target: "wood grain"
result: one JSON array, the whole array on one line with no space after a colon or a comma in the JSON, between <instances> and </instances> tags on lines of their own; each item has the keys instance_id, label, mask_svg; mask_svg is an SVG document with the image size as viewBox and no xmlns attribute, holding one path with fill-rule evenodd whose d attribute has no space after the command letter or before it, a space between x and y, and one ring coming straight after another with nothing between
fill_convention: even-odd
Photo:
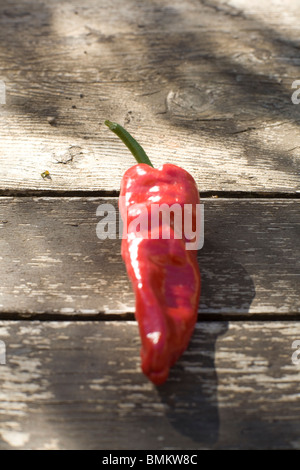
<instances>
[{"instance_id":1,"label":"wood grain","mask_svg":"<svg viewBox=\"0 0 300 470\"><path fill-rule=\"evenodd\" d=\"M185 168L193 174L201 191L252 191L299 192L300 105L292 105L292 83L299 78L299 37L300 21L298 0L290 0L288 6L275 0L256 1L234 0L229 3L219 0L141 2L137 0L89 0L83 3L76 0L71 2L19 0L0 2L0 79L6 84L6 105L0 105L0 190L2 195L27 191L57 191L118 190L122 174L133 160L121 143L102 123L108 118L125 125L143 145L156 166L170 161ZM40 174L47 169L52 179L44 180Z\"/></svg>"},{"instance_id":2,"label":"wood grain","mask_svg":"<svg viewBox=\"0 0 300 470\"><path fill-rule=\"evenodd\" d=\"M298 0L289 1L199 0L141 2L137 0L90 0L84 1L0 0L0 196L61 195L100 196L105 197L0 197L0 320L0 364L0 449L175 449L300 449L299 394L300 365L292 362L295 341L300 341L300 325L299 321L300 233L299 191L300 105L292 104L293 82L299 79L300 17ZM134 162L125 147L103 124L105 119L115 120L126 127L142 144L156 167L168 161L180 165L194 176L201 192L207 195L269 195L271 199L205 199L205 246L198 254L203 283L198 325L188 350L172 370L168 383L157 389L140 372L139 338L134 317L134 298L120 254L120 239L100 241L96 235L98 205L110 202L116 209L116 197L124 171ZM40 175L47 170L49 179Z\"/></svg>"},{"instance_id":3,"label":"wood grain","mask_svg":"<svg viewBox=\"0 0 300 470\"><path fill-rule=\"evenodd\" d=\"M215 322L199 323L189 348L172 370L168 382L158 389L146 379L140 370L138 326L133 322L1 322L0 339L6 342L6 365L0 365L1 397L0 449L145 449L150 450L166 449L170 451L189 449L300 449L299 394L300 366L292 363L293 342L300 339L300 322L290 322Z\"/></svg>"},{"instance_id":4,"label":"wood grain","mask_svg":"<svg viewBox=\"0 0 300 470\"><path fill-rule=\"evenodd\" d=\"M0 310L2 318L34 317L38 315L44 318L63 316L70 318L117 318L121 315L133 318L134 306L134 297L120 253L121 240L98 240L95 229L102 218L96 216L98 205L110 203L117 210L117 199L97 198L0 198ZM300 200L256 199L212 199L203 199L205 210L205 246L199 253L199 263L202 274L202 294L199 308L200 318L239 318L276 316L280 318L295 317L300 314L299 291L300 265L300 219Z\"/></svg>"}]
</instances>

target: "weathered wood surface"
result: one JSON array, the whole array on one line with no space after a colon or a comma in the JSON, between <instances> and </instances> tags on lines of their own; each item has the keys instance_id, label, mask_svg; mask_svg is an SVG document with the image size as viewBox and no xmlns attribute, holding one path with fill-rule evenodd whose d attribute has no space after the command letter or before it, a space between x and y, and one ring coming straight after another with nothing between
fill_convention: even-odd
<instances>
[{"instance_id":1,"label":"weathered wood surface","mask_svg":"<svg viewBox=\"0 0 300 470\"><path fill-rule=\"evenodd\" d=\"M67 315L71 317L78 315L118 316L134 312L134 297L120 253L121 240L98 240L96 233L97 224L103 219L96 216L97 206L110 202L117 208L117 199L85 198L0 198L0 310L2 318L14 318L18 315L32 317L36 315ZM262 316L273 315L300 315L299 293L300 277L300 200L205 199L205 246L199 253L199 263L202 274L203 286L199 312L203 315L241 316L246 317L253 314Z\"/></svg>"},{"instance_id":2,"label":"weathered wood surface","mask_svg":"<svg viewBox=\"0 0 300 470\"><path fill-rule=\"evenodd\" d=\"M126 125L143 144L156 165L169 161L181 165L193 174L201 191L270 191L295 193L299 191L300 105L292 105L292 83L299 78L300 13L298 0L288 2L235 0L228 2L221 0L162 0L158 2L92 0L84 1L8 1L0 0L0 79L6 84L6 104L0 105L0 192L4 193L21 191L112 190L119 189L121 176L132 160L122 143L103 126L104 119L109 118ZM43 180L40 173L49 170L52 180Z\"/></svg>"},{"instance_id":3,"label":"weathered wood surface","mask_svg":"<svg viewBox=\"0 0 300 470\"><path fill-rule=\"evenodd\" d=\"M299 393L300 365L292 363L292 354L298 362L300 354L291 345L300 338L300 322L294 322L215 322L199 323L188 350L173 369L167 383L158 388L149 382L140 371L138 326L133 322L2 322L0 329L0 339L6 343L6 365L0 365L0 411L0 449L9 449L179 449L300 449L300 406Z\"/></svg>"},{"instance_id":4,"label":"weathered wood surface","mask_svg":"<svg viewBox=\"0 0 300 470\"><path fill-rule=\"evenodd\" d=\"M135 322L68 322L4 321L0 326L0 448L66 449L70 448L117 449L287 448L300 450L299 395L300 364L292 364L293 342L300 339L300 323L274 320L299 319L300 235L299 194L300 104L292 104L293 82L299 79L300 18L299 1L203 0L141 2L137 0L38 1L0 0L0 195L66 194L116 195L123 173L133 161L121 142L102 124L106 118L120 122L142 143L156 166L170 161L189 170L203 192L228 196L229 192L266 193L273 197L290 195L291 199L205 199L205 245L198 255L204 284L198 318L216 320L197 324L196 333L187 352L175 366L166 385L156 389L139 371L139 339ZM120 254L120 239L101 241L96 238L96 206L116 199L86 198L0 198L0 319L133 319L134 299ZM1 365L5 340L7 365ZM40 173L49 170L51 178L43 179ZM252 322L228 322L243 318Z\"/></svg>"}]
</instances>

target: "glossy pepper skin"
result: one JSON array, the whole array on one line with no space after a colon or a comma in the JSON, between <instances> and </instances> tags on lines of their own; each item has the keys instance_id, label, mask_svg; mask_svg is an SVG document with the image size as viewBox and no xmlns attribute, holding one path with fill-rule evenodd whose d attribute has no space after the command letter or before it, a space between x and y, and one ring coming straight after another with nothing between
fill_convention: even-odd
<instances>
[{"instance_id":1,"label":"glossy pepper skin","mask_svg":"<svg viewBox=\"0 0 300 470\"><path fill-rule=\"evenodd\" d=\"M156 170L146 162L137 164L126 171L122 179L119 203L120 212L124 222L121 254L134 290L136 302L135 316L139 326L141 341L141 359L143 372L154 384L159 385L166 381L170 369L187 347L196 323L201 283L196 250L187 250L183 226L183 237L179 239L174 236L174 222L164 225L161 221L151 234L151 204L166 204L170 206L177 203L183 208L185 204L192 204L192 218L194 228L196 223L196 205L200 203L198 189L192 176L185 170L175 165L166 164ZM141 231L137 231L135 222L139 217ZM162 238L169 231L170 235L169 239Z\"/></svg>"}]
</instances>

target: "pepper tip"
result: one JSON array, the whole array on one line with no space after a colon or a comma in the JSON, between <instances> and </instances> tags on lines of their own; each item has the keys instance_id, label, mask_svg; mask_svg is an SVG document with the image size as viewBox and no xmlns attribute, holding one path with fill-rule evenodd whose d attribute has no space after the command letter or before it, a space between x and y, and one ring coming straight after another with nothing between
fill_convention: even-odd
<instances>
[{"instance_id":1,"label":"pepper tip","mask_svg":"<svg viewBox=\"0 0 300 470\"><path fill-rule=\"evenodd\" d=\"M110 120L105 120L104 124L112 130L116 129L117 125L117 123L109 121Z\"/></svg>"}]
</instances>

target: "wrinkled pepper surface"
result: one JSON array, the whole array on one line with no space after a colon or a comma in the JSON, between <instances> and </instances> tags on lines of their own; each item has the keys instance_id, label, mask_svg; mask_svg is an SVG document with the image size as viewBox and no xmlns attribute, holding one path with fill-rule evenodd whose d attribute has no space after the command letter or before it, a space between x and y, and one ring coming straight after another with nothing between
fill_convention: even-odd
<instances>
[{"instance_id":1,"label":"wrinkled pepper surface","mask_svg":"<svg viewBox=\"0 0 300 470\"><path fill-rule=\"evenodd\" d=\"M151 209L153 204L166 204L170 206L177 203L183 208L185 204L191 204L193 225L196 225L196 205L200 203L199 194L195 181L187 171L173 164L166 164L155 170L140 145L118 124L105 121L106 125L119 136L131 151L139 163L127 170L122 178L119 206L124 225L124 232L122 242L122 256L135 293L136 305L135 317L138 322L142 345L141 350L142 371L154 384L159 385L166 381L170 369L188 346L197 318L201 282L197 258L197 250L186 250L186 240L183 229L182 238L176 238L172 217L167 225L161 218L159 223L150 234L151 224ZM140 221L139 232L134 222L138 216Z\"/></svg>"}]
</instances>

